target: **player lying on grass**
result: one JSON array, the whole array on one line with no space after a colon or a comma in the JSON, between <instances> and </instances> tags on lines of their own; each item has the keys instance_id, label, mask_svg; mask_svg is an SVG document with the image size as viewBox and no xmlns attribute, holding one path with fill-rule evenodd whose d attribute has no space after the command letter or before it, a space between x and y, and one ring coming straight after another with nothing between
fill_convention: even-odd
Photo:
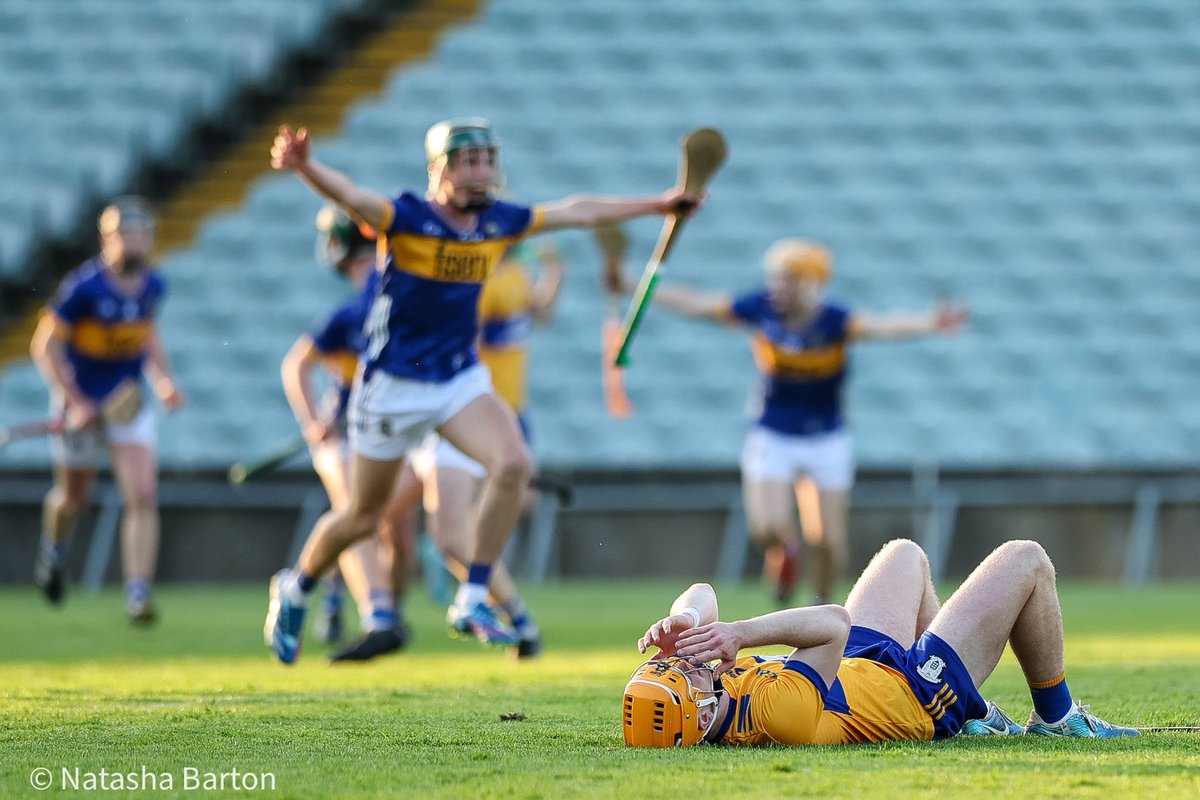
<instances>
[{"instance_id":1,"label":"player lying on grass","mask_svg":"<svg viewBox=\"0 0 1200 800\"><path fill-rule=\"evenodd\" d=\"M1053 564L1039 543L1011 540L990 554L941 608L933 587L927 555L911 540L895 540L879 551L855 584L844 607L832 605L790 609L731 623L719 622L716 593L707 584L694 584L676 599L668 616L652 624L637 644L642 653L653 645L661 652L636 670L624 691L623 730L628 746L664 747L710 742L735 745L832 744L941 739L963 733L1010 735L1023 730L978 692L1010 643L1028 683L1034 708L1024 733L1048 736L1108 738L1138 735L1136 730L1105 723L1073 699L1065 679L1062 622ZM795 647L788 656L738 658L740 649L775 645Z\"/></svg>"}]
</instances>

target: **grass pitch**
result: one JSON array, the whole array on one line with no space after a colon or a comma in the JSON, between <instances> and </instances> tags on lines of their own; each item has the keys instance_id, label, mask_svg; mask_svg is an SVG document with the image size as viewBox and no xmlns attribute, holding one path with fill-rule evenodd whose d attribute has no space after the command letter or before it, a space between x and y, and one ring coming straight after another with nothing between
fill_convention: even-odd
<instances>
[{"instance_id":1,"label":"grass pitch","mask_svg":"<svg viewBox=\"0 0 1200 800\"><path fill-rule=\"evenodd\" d=\"M152 630L133 630L124 622L118 593L73 593L63 609L49 609L32 588L0 590L0 797L82 796L90 774L96 794L149 797L200 796L479 798L668 797L678 795L841 798L1022 796L1034 798L1200 798L1200 734L1163 734L1110 742L975 739L838 748L695 748L683 751L631 751L623 747L618 722L618 693L640 657L632 645L647 623L667 605L685 582L575 583L532 589L527 596L546 634L546 653L533 663L516 663L503 653L446 637L439 609L418 590L408 604L416 638L406 653L365 665L329 665L322 648L309 641L297 667L274 664L260 639L267 589L262 587L165 587L157 594L163 622ZM1112 586L1064 586L1069 678L1074 694L1108 719L1140 725L1200 725L1200 588L1181 584L1134 591ZM1009 654L984 690L1022 722L1030 707L1019 671ZM756 587L719 587L725 618L768 611L764 593ZM49 770L51 789L38 792L30 783L37 768ZM500 721L501 713L524 712L525 721Z\"/></svg>"}]
</instances>

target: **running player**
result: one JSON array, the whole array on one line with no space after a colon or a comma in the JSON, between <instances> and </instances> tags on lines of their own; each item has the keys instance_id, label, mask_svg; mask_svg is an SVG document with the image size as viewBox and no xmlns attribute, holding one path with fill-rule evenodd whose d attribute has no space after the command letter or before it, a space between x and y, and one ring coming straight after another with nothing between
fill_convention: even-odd
<instances>
[{"instance_id":1,"label":"running player","mask_svg":"<svg viewBox=\"0 0 1200 800\"><path fill-rule=\"evenodd\" d=\"M35 581L52 604L62 603L66 589L66 558L78 518L90 501L101 451L107 448L124 505L121 538L126 613L133 624L148 624L157 617L149 592L156 568L160 529L157 496L156 423L154 410L141 399L145 391L143 371L149 369L154 391L169 412L181 407L185 399L174 379L155 321L165 294L165 279L146 260L153 243L154 218L144 199L124 196L105 208L98 219L100 252L69 274L39 322L31 343L31 355L50 390L52 413L65 421L65 432L52 438L55 483L44 501L41 543L35 567ZM121 419L106 418L103 411L119 395L132 399Z\"/></svg>"},{"instance_id":2,"label":"running player","mask_svg":"<svg viewBox=\"0 0 1200 800\"><path fill-rule=\"evenodd\" d=\"M1065 678L1062 621L1053 564L1041 546L1033 541L1011 541L998 548L981 563L942 608L934 591L927 555L913 541L899 540L887 544L872 560L852 590L845 606L831 605L789 609L733 623L719 622L717 596L708 584L695 584L677 598L668 616L651 625L637 645L641 652L654 645L661 652L637 669L624 690L623 732L627 745L665 747L709 742L736 745L807 744L846 744L892 740L932 740L954 736L971 720L982 733L1107 738L1138 735L1136 730L1105 723L1073 699ZM1009 643L1029 685L1034 709L1024 730L978 692L997 664ZM774 645L796 648L787 656L738 658L740 649Z\"/></svg>"},{"instance_id":3,"label":"running player","mask_svg":"<svg viewBox=\"0 0 1200 800\"><path fill-rule=\"evenodd\" d=\"M346 411L352 382L365 341L363 326L377 288L378 274L375 269L375 243L334 206L326 206L317 216L317 255L357 289L353 298L339 307L312 334L299 337L283 361L281 370L286 395L309 446L314 468L325 486L332 508L341 509L348 505L347 478L349 455L346 438ZM398 601L404 597L408 573L404 547L391 542L383 525L376 536L368 537L342 552L338 560L339 571L358 606L362 636L332 657L333 661L363 661L403 648L410 636ZM335 380L322 409L316 399L312 372L323 365ZM340 605L340 592L335 588L326 599L332 605Z\"/></svg>"},{"instance_id":4,"label":"running player","mask_svg":"<svg viewBox=\"0 0 1200 800\"><path fill-rule=\"evenodd\" d=\"M294 570L284 570L273 579L267 623L276 657L291 664L298 655L307 603L317 579L349 544L371 534L385 509L405 455L435 429L462 452L485 466L487 473L466 576L447 615L452 628L487 641L504 633L486 601L492 570L520 513L523 490L530 473L530 459L513 412L493 393L486 368L479 364L476 347L479 291L506 249L529 234L571 226L591 226L652 214L691 213L701 201L675 189L655 198L629 199L580 197L531 208L496 199L501 179L498 141L486 119L460 119L435 124L427 133L425 144L430 184L425 198L407 191L391 199L361 187L310 157L307 131L281 127L272 150L272 166L293 171L316 191L379 233L385 257L380 288L367 322L369 340L350 408L351 471L349 507L329 512L319 521Z\"/></svg>"},{"instance_id":5,"label":"running player","mask_svg":"<svg viewBox=\"0 0 1200 800\"><path fill-rule=\"evenodd\" d=\"M958 332L967 317L966 309L942 305L928 313L866 314L823 299L832 268L832 256L824 246L798 238L777 241L765 254L767 288L737 297L704 293L683 286L658 284L654 300L678 314L724 323L751 332L753 355L763 378L752 409L753 423L747 434L741 460L744 500L752 539L766 550L765 566L776 582L776 599L782 604L789 603L799 571L800 538L792 521L798 504L804 541L815 556L815 604L823 604L830 596L846 565L848 500L854 474L853 448L843 412L843 391L848 361L848 344L865 339L889 339ZM608 282L628 293L634 286L619 264L608 264Z\"/></svg>"}]
</instances>

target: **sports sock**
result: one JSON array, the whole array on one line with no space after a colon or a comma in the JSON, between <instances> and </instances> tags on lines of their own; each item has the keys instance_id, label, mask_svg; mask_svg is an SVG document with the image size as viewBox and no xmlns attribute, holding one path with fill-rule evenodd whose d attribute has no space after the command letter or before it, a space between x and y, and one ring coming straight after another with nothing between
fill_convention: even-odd
<instances>
[{"instance_id":1,"label":"sports sock","mask_svg":"<svg viewBox=\"0 0 1200 800\"><path fill-rule=\"evenodd\" d=\"M142 577L135 576L127 579L125 585L125 596L127 603L133 604L145 602L149 596L149 583L147 579Z\"/></svg>"},{"instance_id":2,"label":"sports sock","mask_svg":"<svg viewBox=\"0 0 1200 800\"><path fill-rule=\"evenodd\" d=\"M316 587L317 581L312 577L298 570L290 580L284 581L281 590L286 596L289 603L299 607L307 607L312 593Z\"/></svg>"},{"instance_id":3,"label":"sports sock","mask_svg":"<svg viewBox=\"0 0 1200 800\"><path fill-rule=\"evenodd\" d=\"M525 639L533 638L538 635L539 629L532 619L522 599L518 597L500 605L508 616L513 627Z\"/></svg>"},{"instance_id":4,"label":"sports sock","mask_svg":"<svg viewBox=\"0 0 1200 800\"><path fill-rule=\"evenodd\" d=\"M367 633L394 628L398 622L398 616L396 604L390 591L378 590L371 593L371 613L366 619L362 620L362 629Z\"/></svg>"},{"instance_id":5,"label":"sports sock","mask_svg":"<svg viewBox=\"0 0 1200 800\"><path fill-rule=\"evenodd\" d=\"M1074 706L1064 673L1049 681L1029 683L1029 687L1035 711L1044 722L1051 725L1062 722L1071 712Z\"/></svg>"},{"instance_id":6,"label":"sports sock","mask_svg":"<svg viewBox=\"0 0 1200 800\"><path fill-rule=\"evenodd\" d=\"M469 567L467 581L461 584L456 595L454 603L459 609L469 609L480 603L486 602L492 566L486 563L472 563Z\"/></svg>"},{"instance_id":7,"label":"sports sock","mask_svg":"<svg viewBox=\"0 0 1200 800\"><path fill-rule=\"evenodd\" d=\"M69 555L70 545L68 541L52 542L43 538L41 544L41 548L44 555L52 564L60 565L65 563Z\"/></svg>"}]
</instances>

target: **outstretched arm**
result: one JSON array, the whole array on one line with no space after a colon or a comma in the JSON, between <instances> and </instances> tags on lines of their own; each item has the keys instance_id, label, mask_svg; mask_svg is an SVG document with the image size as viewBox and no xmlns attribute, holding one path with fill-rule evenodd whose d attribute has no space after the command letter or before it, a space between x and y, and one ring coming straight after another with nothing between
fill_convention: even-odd
<instances>
[{"instance_id":1,"label":"outstretched arm","mask_svg":"<svg viewBox=\"0 0 1200 800\"><path fill-rule=\"evenodd\" d=\"M655 288L654 302L677 314L687 317L731 324L736 321L731 312L732 298L725 294L703 292L681 284L668 284L658 283ZM632 294L636 289L636 284L624 270L620 262L606 261L604 273L606 288L615 293Z\"/></svg>"},{"instance_id":2,"label":"outstretched arm","mask_svg":"<svg viewBox=\"0 0 1200 800\"><path fill-rule=\"evenodd\" d=\"M672 189L657 197L635 198L624 198L581 196L573 197L541 206L542 216L539 232L569 227L594 227L605 224L617 223L643 216L677 214L689 217L699 209L703 199L686 193L679 189Z\"/></svg>"},{"instance_id":3,"label":"outstretched arm","mask_svg":"<svg viewBox=\"0 0 1200 800\"><path fill-rule=\"evenodd\" d=\"M959 332L969 316L969 309L964 306L952 306L946 303L940 303L933 311L922 313L898 312L882 314L866 314L855 312L851 319L851 336L855 339L898 339L933 334L954 334Z\"/></svg>"},{"instance_id":4,"label":"outstretched arm","mask_svg":"<svg viewBox=\"0 0 1200 800\"><path fill-rule=\"evenodd\" d=\"M531 312L535 321L544 322L549 320L561 288L563 275L563 261L557 250L552 246L547 245L537 253L540 264L539 276L531 292Z\"/></svg>"},{"instance_id":5,"label":"outstretched arm","mask_svg":"<svg viewBox=\"0 0 1200 800\"><path fill-rule=\"evenodd\" d=\"M838 605L820 606L789 609L731 623L713 622L688 631L677 638L675 654L697 663L720 659L717 674L721 674L733 667L740 649L776 645L790 646L794 648L789 658L804 662L817 671L829 687L836 677L851 625L849 611Z\"/></svg>"},{"instance_id":6,"label":"outstretched arm","mask_svg":"<svg viewBox=\"0 0 1200 800\"><path fill-rule=\"evenodd\" d=\"M358 186L342 173L318 162L310 156L308 131L304 127L294 131L288 126L281 126L271 149L271 166L277 170L292 170L317 193L335 203L351 216L377 230L383 230L391 214L390 202L385 196Z\"/></svg>"}]
</instances>

